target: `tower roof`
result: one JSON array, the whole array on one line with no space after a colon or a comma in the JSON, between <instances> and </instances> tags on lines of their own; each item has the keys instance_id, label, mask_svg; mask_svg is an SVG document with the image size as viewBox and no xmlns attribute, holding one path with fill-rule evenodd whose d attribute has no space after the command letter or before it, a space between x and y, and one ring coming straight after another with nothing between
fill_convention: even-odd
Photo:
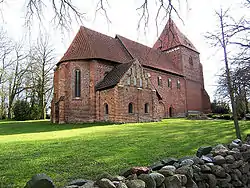
<instances>
[{"instance_id":1,"label":"tower roof","mask_svg":"<svg viewBox=\"0 0 250 188\"><path fill-rule=\"evenodd\" d=\"M167 23L160 36L154 45L153 48L158 49L162 51L168 50L179 46L184 46L188 48L197 52L199 52L198 51L191 42L178 28L171 18L170 17Z\"/></svg>"}]
</instances>

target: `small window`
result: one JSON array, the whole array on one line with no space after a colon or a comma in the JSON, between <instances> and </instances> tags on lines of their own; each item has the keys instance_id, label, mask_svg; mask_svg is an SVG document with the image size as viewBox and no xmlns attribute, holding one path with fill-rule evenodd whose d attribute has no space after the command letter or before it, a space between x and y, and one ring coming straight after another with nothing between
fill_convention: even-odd
<instances>
[{"instance_id":1,"label":"small window","mask_svg":"<svg viewBox=\"0 0 250 188\"><path fill-rule=\"evenodd\" d=\"M144 112L147 113L149 113L149 105L150 104L146 103L144 108Z\"/></svg>"},{"instance_id":2,"label":"small window","mask_svg":"<svg viewBox=\"0 0 250 188\"><path fill-rule=\"evenodd\" d=\"M192 65L193 65L193 60L191 56L189 58L189 64Z\"/></svg>"},{"instance_id":3,"label":"small window","mask_svg":"<svg viewBox=\"0 0 250 188\"><path fill-rule=\"evenodd\" d=\"M75 97L80 97L81 95L81 74L80 70L75 70Z\"/></svg>"},{"instance_id":4,"label":"small window","mask_svg":"<svg viewBox=\"0 0 250 188\"><path fill-rule=\"evenodd\" d=\"M134 86L138 85L137 84L137 80L135 76L134 78Z\"/></svg>"},{"instance_id":5,"label":"small window","mask_svg":"<svg viewBox=\"0 0 250 188\"><path fill-rule=\"evenodd\" d=\"M162 86L162 80L161 76L158 76L158 86Z\"/></svg>"},{"instance_id":6,"label":"small window","mask_svg":"<svg viewBox=\"0 0 250 188\"><path fill-rule=\"evenodd\" d=\"M132 84L129 82L131 81L130 77L128 77L127 82L128 85Z\"/></svg>"},{"instance_id":7,"label":"small window","mask_svg":"<svg viewBox=\"0 0 250 188\"><path fill-rule=\"evenodd\" d=\"M177 89L180 89L180 82L181 81L177 80Z\"/></svg>"},{"instance_id":8,"label":"small window","mask_svg":"<svg viewBox=\"0 0 250 188\"><path fill-rule=\"evenodd\" d=\"M104 109L105 115L108 115L109 113L109 108L107 103L104 104Z\"/></svg>"},{"instance_id":9,"label":"small window","mask_svg":"<svg viewBox=\"0 0 250 188\"><path fill-rule=\"evenodd\" d=\"M129 103L128 108L128 113L133 113L133 104L131 103Z\"/></svg>"},{"instance_id":10,"label":"small window","mask_svg":"<svg viewBox=\"0 0 250 188\"><path fill-rule=\"evenodd\" d=\"M139 81L141 81L139 83L139 87L142 88L143 82L142 84L142 80L141 77Z\"/></svg>"},{"instance_id":11,"label":"small window","mask_svg":"<svg viewBox=\"0 0 250 188\"><path fill-rule=\"evenodd\" d=\"M171 88L172 88L172 81L169 77L168 82L168 87Z\"/></svg>"}]
</instances>

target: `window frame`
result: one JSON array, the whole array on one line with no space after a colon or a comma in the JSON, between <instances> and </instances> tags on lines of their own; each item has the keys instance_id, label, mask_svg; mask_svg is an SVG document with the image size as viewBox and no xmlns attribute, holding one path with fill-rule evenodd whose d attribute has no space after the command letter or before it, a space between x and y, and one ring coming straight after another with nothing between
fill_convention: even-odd
<instances>
[{"instance_id":1,"label":"window frame","mask_svg":"<svg viewBox=\"0 0 250 188\"><path fill-rule=\"evenodd\" d=\"M162 86L162 80L161 76L158 76L157 78L158 86Z\"/></svg>"},{"instance_id":2,"label":"window frame","mask_svg":"<svg viewBox=\"0 0 250 188\"><path fill-rule=\"evenodd\" d=\"M168 88L172 88L172 79L170 78L168 78Z\"/></svg>"},{"instance_id":3,"label":"window frame","mask_svg":"<svg viewBox=\"0 0 250 188\"><path fill-rule=\"evenodd\" d=\"M81 96L81 70L79 69L77 69L73 72L75 73L74 88L74 97L76 98L80 98Z\"/></svg>"},{"instance_id":4,"label":"window frame","mask_svg":"<svg viewBox=\"0 0 250 188\"><path fill-rule=\"evenodd\" d=\"M181 87L180 80L177 80L177 89L181 89Z\"/></svg>"},{"instance_id":5,"label":"window frame","mask_svg":"<svg viewBox=\"0 0 250 188\"><path fill-rule=\"evenodd\" d=\"M133 104L131 101L128 106L128 112L129 114L133 114L134 113Z\"/></svg>"},{"instance_id":6,"label":"window frame","mask_svg":"<svg viewBox=\"0 0 250 188\"><path fill-rule=\"evenodd\" d=\"M145 114L149 114L149 103L145 103L144 106L144 112Z\"/></svg>"},{"instance_id":7,"label":"window frame","mask_svg":"<svg viewBox=\"0 0 250 188\"><path fill-rule=\"evenodd\" d=\"M109 115L109 105L106 103L104 103L104 115Z\"/></svg>"}]
</instances>

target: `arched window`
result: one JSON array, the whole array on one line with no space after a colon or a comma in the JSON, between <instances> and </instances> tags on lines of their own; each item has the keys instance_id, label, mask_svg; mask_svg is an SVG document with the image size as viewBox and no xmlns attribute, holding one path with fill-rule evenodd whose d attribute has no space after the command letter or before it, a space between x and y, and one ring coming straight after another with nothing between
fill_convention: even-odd
<instances>
[{"instance_id":1,"label":"arched window","mask_svg":"<svg viewBox=\"0 0 250 188\"><path fill-rule=\"evenodd\" d=\"M192 65L193 65L193 60L191 56L189 58L189 64Z\"/></svg>"},{"instance_id":2,"label":"arched window","mask_svg":"<svg viewBox=\"0 0 250 188\"><path fill-rule=\"evenodd\" d=\"M137 84L137 80L135 76L134 78L134 86L138 85Z\"/></svg>"},{"instance_id":3,"label":"arched window","mask_svg":"<svg viewBox=\"0 0 250 188\"><path fill-rule=\"evenodd\" d=\"M161 76L158 76L158 86L162 86L162 80Z\"/></svg>"},{"instance_id":4,"label":"arched window","mask_svg":"<svg viewBox=\"0 0 250 188\"><path fill-rule=\"evenodd\" d=\"M180 87L180 82L181 81L177 80L177 89L180 89L181 85Z\"/></svg>"},{"instance_id":5,"label":"arched window","mask_svg":"<svg viewBox=\"0 0 250 188\"><path fill-rule=\"evenodd\" d=\"M171 88L172 88L172 81L169 77L168 82L168 87Z\"/></svg>"},{"instance_id":6,"label":"arched window","mask_svg":"<svg viewBox=\"0 0 250 188\"><path fill-rule=\"evenodd\" d=\"M109 113L109 108L107 103L105 103L104 106L104 111L105 115L108 115Z\"/></svg>"},{"instance_id":7,"label":"arched window","mask_svg":"<svg viewBox=\"0 0 250 188\"><path fill-rule=\"evenodd\" d=\"M133 113L133 104L131 103L129 103L128 108L128 113Z\"/></svg>"},{"instance_id":8,"label":"arched window","mask_svg":"<svg viewBox=\"0 0 250 188\"><path fill-rule=\"evenodd\" d=\"M149 113L149 104L147 103L145 103L144 111L145 113Z\"/></svg>"},{"instance_id":9,"label":"arched window","mask_svg":"<svg viewBox=\"0 0 250 188\"><path fill-rule=\"evenodd\" d=\"M142 88L143 83L141 82L143 82L141 77L139 80L139 87Z\"/></svg>"},{"instance_id":10,"label":"arched window","mask_svg":"<svg viewBox=\"0 0 250 188\"><path fill-rule=\"evenodd\" d=\"M75 97L80 97L81 95L81 71L79 70L75 70Z\"/></svg>"}]
</instances>

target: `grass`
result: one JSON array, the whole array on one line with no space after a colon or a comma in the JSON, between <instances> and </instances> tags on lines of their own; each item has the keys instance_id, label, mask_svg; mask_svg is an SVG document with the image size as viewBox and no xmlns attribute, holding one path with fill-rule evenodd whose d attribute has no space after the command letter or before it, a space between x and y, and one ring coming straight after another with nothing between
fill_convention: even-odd
<instances>
[{"instance_id":1,"label":"grass","mask_svg":"<svg viewBox=\"0 0 250 188\"><path fill-rule=\"evenodd\" d=\"M226 143L235 138L234 126L232 121L208 121L176 119L170 119L159 122L149 123L127 124L113 125L105 123L81 124L74 124L56 125L46 121L27 121L23 122L9 121L0 121L0 187L24 187L25 183L36 173L45 173L51 177L57 186L62 186L74 179L80 178L89 179L93 179L99 174L106 171L112 174L116 174L122 169L133 166L146 166L158 160L169 157L180 157L188 155L194 155L198 147L203 145L215 145L219 143ZM243 139L250 131L250 122L241 121L240 123Z\"/></svg>"}]
</instances>

